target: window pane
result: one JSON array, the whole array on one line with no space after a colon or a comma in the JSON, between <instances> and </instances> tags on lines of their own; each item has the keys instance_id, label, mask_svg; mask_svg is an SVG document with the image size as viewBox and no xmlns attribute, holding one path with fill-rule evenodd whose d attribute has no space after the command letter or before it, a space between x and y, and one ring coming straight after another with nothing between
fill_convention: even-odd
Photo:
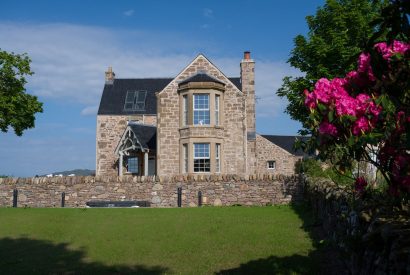
<instances>
[{"instance_id":1,"label":"window pane","mask_svg":"<svg viewBox=\"0 0 410 275\"><path fill-rule=\"evenodd\" d=\"M275 169L275 165L276 165L275 161L269 161L267 162L268 166L268 169Z\"/></svg>"},{"instance_id":2,"label":"window pane","mask_svg":"<svg viewBox=\"0 0 410 275\"><path fill-rule=\"evenodd\" d=\"M216 171L215 172L219 173L220 171L220 144L216 144L215 149L216 158L215 156L216 163L215 161L215 167Z\"/></svg>"},{"instance_id":3,"label":"window pane","mask_svg":"<svg viewBox=\"0 0 410 275\"><path fill-rule=\"evenodd\" d=\"M132 158L128 158L127 169L128 172L134 173L138 173L138 158L136 157L130 157Z\"/></svg>"},{"instance_id":4,"label":"window pane","mask_svg":"<svg viewBox=\"0 0 410 275\"><path fill-rule=\"evenodd\" d=\"M194 124L197 125L209 125L210 123L210 114L209 110L207 111L200 110L198 111L194 111Z\"/></svg>"},{"instance_id":5,"label":"window pane","mask_svg":"<svg viewBox=\"0 0 410 275\"><path fill-rule=\"evenodd\" d=\"M145 108L145 103L141 103L139 102L137 103L136 104L136 108L134 109L139 110L144 110Z\"/></svg>"},{"instance_id":6,"label":"window pane","mask_svg":"<svg viewBox=\"0 0 410 275\"><path fill-rule=\"evenodd\" d=\"M127 103L133 103L134 101L135 95L135 91L127 91L126 100Z\"/></svg>"},{"instance_id":7,"label":"window pane","mask_svg":"<svg viewBox=\"0 0 410 275\"><path fill-rule=\"evenodd\" d=\"M145 108L146 91L138 91L137 95L136 96L136 100L135 109L138 110L144 110Z\"/></svg>"},{"instance_id":8,"label":"window pane","mask_svg":"<svg viewBox=\"0 0 410 275\"><path fill-rule=\"evenodd\" d=\"M183 173L187 173L188 171L188 146L189 145L185 144L183 146L183 159L184 157L183 162L184 160L183 165L184 165L183 169Z\"/></svg>"},{"instance_id":9,"label":"window pane","mask_svg":"<svg viewBox=\"0 0 410 275\"><path fill-rule=\"evenodd\" d=\"M194 172L210 172L210 159L195 159L194 162Z\"/></svg>"},{"instance_id":10,"label":"window pane","mask_svg":"<svg viewBox=\"0 0 410 275\"><path fill-rule=\"evenodd\" d=\"M203 143L195 143L194 146L194 158L209 158L209 154L210 148L209 144Z\"/></svg>"},{"instance_id":11,"label":"window pane","mask_svg":"<svg viewBox=\"0 0 410 275\"><path fill-rule=\"evenodd\" d=\"M184 126L188 125L188 99L187 95L184 95L183 98L183 124Z\"/></svg>"},{"instance_id":12,"label":"window pane","mask_svg":"<svg viewBox=\"0 0 410 275\"><path fill-rule=\"evenodd\" d=\"M126 110L132 110L134 106L135 91L127 91L127 92L124 108Z\"/></svg>"},{"instance_id":13,"label":"window pane","mask_svg":"<svg viewBox=\"0 0 410 275\"><path fill-rule=\"evenodd\" d=\"M133 108L133 103L125 103L125 105L124 109L127 110L132 110Z\"/></svg>"},{"instance_id":14,"label":"window pane","mask_svg":"<svg viewBox=\"0 0 410 275\"><path fill-rule=\"evenodd\" d=\"M195 143L194 146L194 172L210 172L210 144L206 143Z\"/></svg>"},{"instance_id":15,"label":"window pane","mask_svg":"<svg viewBox=\"0 0 410 275\"><path fill-rule=\"evenodd\" d=\"M219 110L220 96L216 95L218 96L215 96L215 124L218 125L219 125Z\"/></svg>"},{"instance_id":16,"label":"window pane","mask_svg":"<svg viewBox=\"0 0 410 275\"><path fill-rule=\"evenodd\" d=\"M145 102L146 96L146 91L138 91L137 102Z\"/></svg>"},{"instance_id":17,"label":"window pane","mask_svg":"<svg viewBox=\"0 0 410 275\"><path fill-rule=\"evenodd\" d=\"M209 99L209 94L194 94L194 125L209 125L210 123Z\"/></svg>"},{"instance_id":18,"label":"window pane","mask_svg":"<svg viewBox=\"0 0 410 275\"><path fill-rule=\"evenodd\" d=\"M195 94L194 97L194 109L208 109L209 111L209 95L207 94Z\"/></svg>"}]
</instances>

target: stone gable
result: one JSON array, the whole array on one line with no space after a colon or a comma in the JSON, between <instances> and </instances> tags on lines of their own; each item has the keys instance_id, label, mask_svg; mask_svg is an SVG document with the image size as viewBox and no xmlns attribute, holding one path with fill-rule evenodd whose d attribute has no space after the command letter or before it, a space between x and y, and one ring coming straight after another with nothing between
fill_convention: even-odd
<instances>
[{"instance_id":1,"label":"stone gable","mask_svg":"<svg viewBox=\"0 0 410 275\"><path fill-rule=\"evenodd\" d=\"M231 83L229 79L210 62L204 57L200 55L187 67L162 91L157 94L158 103L157 154L157 161L158 169L160 175L175 175L180 173L180 166L175 164L181 163L180 139L186 137L188 132L189 137L194 138L201 137L200 131L203 136L221 138L222 148L222 162L223 172L230 173L245 174L246 169L245 138L246 133L245 116L245 98L242 93ZM188 130L180 128L180 98L178 92L178 83L198 73L203 72L227 84L223 96L223 111L221 124L218 128L219 129L193 126Z\"/></svg>"},{"instance_id":2,"label":"stone gable","mask_svg":"<svg viewBox=\"0 0 410 275\"><path fill-rule=\"evenodd\" d=\"M297 161L302 159L302 157L293 155L282 148L273 143L258 134L256 137L256 147L257 165L257 169L258 173L263 174L267 174L265 173L276 175L281 174L290 176L295 174L295 165ZM267 161L275 161L275 169L268 169Z\"/></svg>"}]
</instances>

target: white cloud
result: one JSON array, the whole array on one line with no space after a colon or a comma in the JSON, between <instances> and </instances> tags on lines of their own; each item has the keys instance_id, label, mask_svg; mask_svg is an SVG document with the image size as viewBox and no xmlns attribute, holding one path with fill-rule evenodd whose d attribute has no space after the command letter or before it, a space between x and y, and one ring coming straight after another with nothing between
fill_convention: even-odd
<instances>
[{"instance_id":1,"label":"white cloud","mask_svg":"<svg viewBox=\"0 0 410 275\"><path fill-rule=\"evenodd\" d=\"M213 10L209 8L204 8L203 11L203 15L204 17L213 18Z\"/></svg>"},{"instance_id":2,"label":"white cloud","mask_svg":"<svg viewBox=\"0 0 410 275\"><path fill-rule=\"evenodd\" d=\"M32 70L36 73L29 79L28 90L33 94L47 98L61 98L89 106L98 105L104 83L104 72L108 66L113 66L115 72L120 78L145 77L166 77L175 75L189 62L192 57L178 54L165 54L151 45L158 44L153 37L146 33L131 31L117 31L112 29L64 24L27 25L15 24L0 24L0 37L9 37L2 41L2 49L19 53L27 52L32 60ZM131 41L133 47L132 51L127 48L130 44L122 44L126 39ZM133 41L146 41L146 43L134 44Z\"/></svg>"},{"instance_id":3,"label":"white cloud","mask_svg":"<svg viewBox=\"0 0 410 275\"><path fill-rule=\"evenodd\" d=\"M133 15L134 14L134 10L133 9L129 9L131 10L128 10L123 13L124 15L129 17Z\"/></svg>"},{"instance_id":4,"label":"white cloud","mask_svg":"<svg viewBox=\"0 0 410 275\"><path fill-rule=\"evenodd\" d=\"M89 106L85 108L81 111L81 115L96 115L98 110L98 106Z\"/></svg>"},{"instance_id":5,"label":"white cloud","mask_svg":"<svg viewBox=\"0 0 410 275\"><path fill-rule=\"evenodd\" d=\"M255 60L255 86L257 101L256 107L257 117L276 117L281 114L282 114L287 104L287 101L277 96L276 92L281 85L283 77L291 75L296 76L301 74L297 70L290 68L286 62L277 62L266 60ZM229 58L222 58L220 59L212 60L216 66L217 66L228 76L239 76L239 64L240 60Z\"/></svg>"},{"instance_id":6,"label":"white cloud","mask_svg":"<svg viewBox=\"0 0 410 275\"><path fill-rule=\"evenodd\" d=\"M27 52L32 59L32 68L35 73L29 80L28 89L31 92L44 98L68 100L85 106L81 113L83 115L95 114L99 103L104 82L104 71L111 65L118 78L171 77L176 75L194 58L198 48L207 48L203 41L190 41L185 38L182 46L178 35L172 34L156 34L140 31L113 30L109 28L64 24L17 24L0 22L0 36L9 38L2 41L2 49L19 53ZM260 99L257 105L257 116L269 116L276 115L283 111L286 102L275 95L276 91L285 75L296 75L296 71L290 69L286 63L263 60L256 60L256 93ZM227 76L239 76L239 66L240 58L210 58ZM163 40L172 41L164 45L158 42ZM164 39L168 35L171 39Z\"/></svg>"}]
</instances>

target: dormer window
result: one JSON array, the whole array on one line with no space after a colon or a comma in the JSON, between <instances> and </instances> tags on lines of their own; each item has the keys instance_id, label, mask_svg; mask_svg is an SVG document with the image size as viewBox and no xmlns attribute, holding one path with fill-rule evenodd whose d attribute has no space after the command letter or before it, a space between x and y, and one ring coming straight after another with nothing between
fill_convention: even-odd
<instances>
[{"instance_id":1,"label":"dormer window","mask_svg":"<svg viewBox=\"0 0 410 275\"><path fill-rule=\"evenodd\" d=\"M147 91L127 91L124 108L125 111L144 111L145 109L145 103Z\"/></svg>"}]
</instances>

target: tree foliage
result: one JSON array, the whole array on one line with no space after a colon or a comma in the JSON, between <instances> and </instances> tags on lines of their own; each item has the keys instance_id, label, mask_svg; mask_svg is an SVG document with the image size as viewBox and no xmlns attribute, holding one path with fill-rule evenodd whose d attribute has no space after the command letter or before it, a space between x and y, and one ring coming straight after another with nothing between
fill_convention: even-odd
<instances>
[{"instance_id":1,"label":"tree foliage","mask_svg":"<svg viewBox=\"0 0 410 275\"><path fill-rule=\"evenodd\" d=\"M43 111L42 104L38 101L36 96L25 93L26 76L32 75L33 73L30 68L30 58L25 54L15 54L0 50L0 131L7 132L10 125L14 130L17 136L21 136L24 130L35 127L35 113Z\"/></svg>"},{"instance_id":2,"label":"tree foliage","mask_svg":"<svg viewBox=\"0 0 410 275\"><path fill-rule=\"evenodd\" d=\"M303 104L304 99L303 92L304 89L312 89L315 82L322 77L329 78L344 76L349 71L355 69L357 57L366 44L368 40L374 32L374 28L368 24L380 16L381 1L361 0L327 0L325 5L319 8L315 16L308 16L306 19L309 30L307 37L299 35L294 39L295 46L288 61L291 65L305 74L301 77L284 77L282 86L277 93L280 97L287 97L289 104L286 109L286 111L292 119L300 121L305 129L307 128L306 121L309 114Z\"/></svg>"}]
</instances>

